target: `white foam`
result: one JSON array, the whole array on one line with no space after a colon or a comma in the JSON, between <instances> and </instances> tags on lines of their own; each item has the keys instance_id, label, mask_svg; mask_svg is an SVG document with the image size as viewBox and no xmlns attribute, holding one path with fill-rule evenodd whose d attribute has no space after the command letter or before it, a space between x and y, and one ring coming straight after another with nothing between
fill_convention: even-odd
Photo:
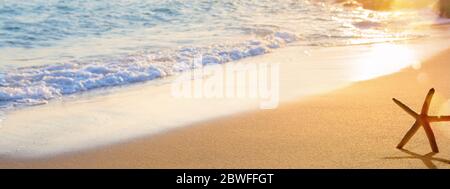
<instances>
[{"instance_id":1,"label":"white foam","mask_svg":"<svg viewBox=\"0 0 450 189\"><path fill-rule=\"evenodd\" d=\"M152 80L197 67L195 64L195 59L201 57L200 63L204 65L211 64L220 64L248 57L256 56L268 53L272 49L281 47L296 40L297 36L295 34L287 32L273 31L271 35L268 35L261 39L255 40L250 40L239 44L229 45L217 45L201 48L187 47L171 52L150 52L139 54L129 55L120 59L110 60L102 60L90 62L75 62L20 68L6 71L0 75L0 102L6 107L23 106L41 104L46 103L52 99L67 95L104 87L108 87Z\"/></svg>"}]
</instances>

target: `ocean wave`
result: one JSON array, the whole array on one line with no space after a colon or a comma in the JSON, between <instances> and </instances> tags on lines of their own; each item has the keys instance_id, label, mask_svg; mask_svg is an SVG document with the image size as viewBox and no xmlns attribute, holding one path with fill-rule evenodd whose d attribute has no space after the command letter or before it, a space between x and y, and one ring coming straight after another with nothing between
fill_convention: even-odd
<instances>
[{"instance_id":1,"label":"ocean wave","mask_svg":"<svg viewBox=\"0 0 450 189\"><path fill-rule=\"evenodd\" d=\"M162 51L128 55L120 59L106 60L101 60L89 62L73 62L40 66L24 67L6 71L0 74L0 103L3 108L44 104L53 99L68 95L100 88L123 85L152 80L196 68L200 65L219 64L265 54L269 52L273 49L279 48L298 39L296 35L290 32L276 31L269 35L265 35L263 39L255 39L232 45L214 45L207 47L186 47L173 51L164 52Z\"/></svg>"},{"instance_id":2,"label":"ocean wave","mask_svg":"<svg viewBox=\"0 0 450 189\"><path fill-rule=\"evenodd\" d=\"M436 15L416 11L380 12L358 8L348 8L352 5L331 3L327 1L294 0L284 1L263 0L257 1L235 1L231 0L215 1L202 0L188 1L175 0L171 1L144 0L118 1L59 0L49 1L40 0L32 3L9 0L0 5L0 46L0 108L31 105L47 103L49 100L94 89L147 81L163 77L197 67L195 61L201 65L218 64L239 60L243 58L262 55L293 42L297 45L322 47L373 43L422 37L424 33L414 32L415 24L432 20Z\"/></svg>"}]
</instances>

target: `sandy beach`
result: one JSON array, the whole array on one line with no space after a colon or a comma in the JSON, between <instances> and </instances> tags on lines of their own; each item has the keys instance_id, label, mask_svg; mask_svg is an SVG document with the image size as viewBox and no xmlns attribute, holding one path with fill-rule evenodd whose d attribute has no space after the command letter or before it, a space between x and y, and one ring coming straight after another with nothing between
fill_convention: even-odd
<instances>
[{"instance_id":1,"label":"sandy beach","mask_svg":"<svg viewBox=\"0 0 450 189\"><path fill-rule=\"evenodd\" d=\"M350 86L322 94L283 103L276 109L251 111L192 124L188 126L129 141L74 153L34 159L15 159L1 158L0 168L450 168L450 123L436 123L432 124L441 152L433 155L422 127L402 151L394 148L415 120L391 101L394 96L418 112L428 90L433 87L437 90L432 103L430 111L432 115L450 114L450 79L449 70L450 50L447 50L424 62L418 67L404 69L396 73L370 80L355 83Z\"/></svg>"}]
</instances>

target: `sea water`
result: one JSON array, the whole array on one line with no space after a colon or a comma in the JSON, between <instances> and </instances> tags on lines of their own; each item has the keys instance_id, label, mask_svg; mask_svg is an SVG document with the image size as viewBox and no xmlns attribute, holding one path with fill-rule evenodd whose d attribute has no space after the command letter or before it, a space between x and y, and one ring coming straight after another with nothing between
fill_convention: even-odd
<instances>
[{"instance_id":1,"label":"sea water","mask_svg":"<svg viewBox=\"0 0 450 189\"><path fill-rule=\"evenodd\" d=\"M50 100L73 94L109 87L120 86L157 79L197 68L193 60L200 58L201 65L229 63L250 57L261 56L287 46L321 47L353 45L429 37L433 35L431 31L416 29L423 26L432 24L437 17L431 9L382 12L366 10L358 6L348 7L330 0L248 0L244 1L228 0L100 0L96 1L82 0L0 0L0 109L46 104Z\"/></svg>"}]
</instances>

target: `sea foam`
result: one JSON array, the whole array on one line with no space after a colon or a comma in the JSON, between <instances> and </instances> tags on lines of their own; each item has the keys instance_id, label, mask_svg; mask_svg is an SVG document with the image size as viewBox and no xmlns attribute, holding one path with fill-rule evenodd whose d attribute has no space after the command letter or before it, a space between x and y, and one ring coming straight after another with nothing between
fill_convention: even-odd
<instances>
[{"instance_id":1,"label":"sea foam","mask_svg":"<svg viewBox=\"0 0 450 189\"><path fill-rule=\"evenodd\" d=\"M137 54L128 55L121 58L110 60L98 60L86 62L71 62L56 64L39 66L25 67L8 70L0 74L0 101L3 109L12 107L44 104L53 99L68 95L99 88L118 86L127 84L147 81L175 74L187 70L194 69L200 66L212 64L220 64L232 61L236 61L243 58L261 55L269 52L273 49L284 46L289 43L296 41L298 37L294 34L289 32L275 31L270 35L268 35L261 39L255 39L232 45L215 45L208 47L183 47L171 52L148 52Z\"/></svg>"}]
</instances>

